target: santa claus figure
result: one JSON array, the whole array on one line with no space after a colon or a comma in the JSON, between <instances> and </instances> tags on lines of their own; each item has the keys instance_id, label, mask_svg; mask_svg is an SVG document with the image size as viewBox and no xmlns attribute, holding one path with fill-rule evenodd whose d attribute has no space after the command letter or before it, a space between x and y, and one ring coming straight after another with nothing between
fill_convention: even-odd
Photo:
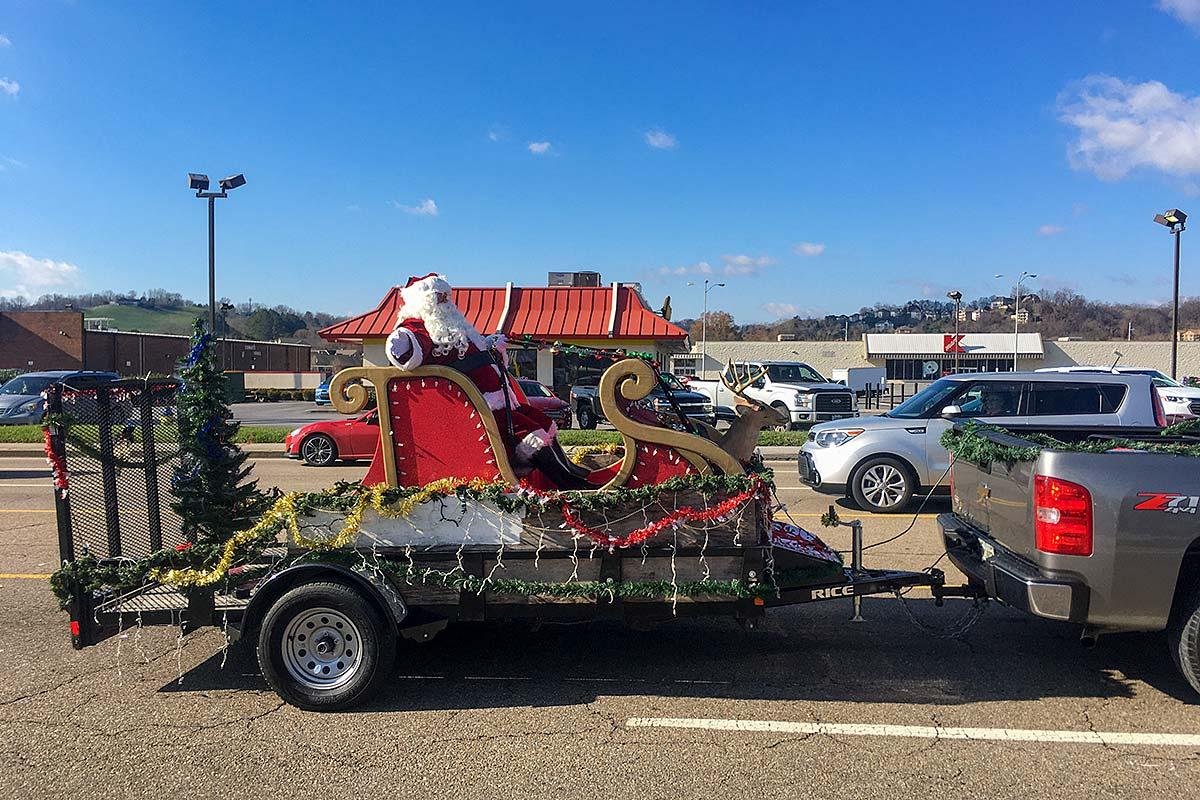
<instances>
[{"instance_id":1,"label":"santa claus figure","mask_svg":"<svg viewBox=\"0 0 1200 800\"><path fill-rule=\"evenodd\" d=\"M393 365L403 370L412 370L424 365L435 365L453 368L465 373L480 391L495 416L511 460L517 467L536 468L561 489L588 488L587 471L573 464L556 441L557 425L544 414L531 406L507 372L506 338L501 334L481 335L451 300L451 287L441 275L432 274L421 278L411 278L401 292L402 302L395 327L386 342L387 357Z\"/></svg>"}]
</instances>

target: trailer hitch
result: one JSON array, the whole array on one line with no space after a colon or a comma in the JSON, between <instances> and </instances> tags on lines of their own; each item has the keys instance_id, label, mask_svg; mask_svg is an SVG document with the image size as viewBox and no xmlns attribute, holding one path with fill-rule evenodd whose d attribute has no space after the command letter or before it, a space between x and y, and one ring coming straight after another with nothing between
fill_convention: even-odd
<instances>
[{"instance_id":1,"label":"trailer hitch","mask_svg":"<svg viewBox=\"0 0 1200 800\"><path fill-rule=\"evenodd\" d=\"M945 598L960 598L977 600L988 597L986 591L983 587L976 586L968 583L957 586L947 586L939 582L931 585L930 590L937 607L943 607Z\"/></svg>"}]
</instances>

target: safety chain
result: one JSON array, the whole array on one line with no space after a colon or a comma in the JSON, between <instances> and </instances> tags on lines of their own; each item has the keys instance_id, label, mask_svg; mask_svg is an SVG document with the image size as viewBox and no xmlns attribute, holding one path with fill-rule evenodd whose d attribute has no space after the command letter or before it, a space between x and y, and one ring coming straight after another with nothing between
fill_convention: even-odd
<instances>
[{"instance_id":1,"label":"safety chain","mask_svg":"<svg viewBox=\"0 0 1200 800\"><path fill-rule=\"evenodd\" d=\"M936 639L961 639L979 622L986 610L988 598L975 598L972 607L950 625L943 628L928 625L917 618L911 609L903 593L898 590L894 593L900 601L903 609L910 622L924 633Z\"/></svg>"}]
</instances>

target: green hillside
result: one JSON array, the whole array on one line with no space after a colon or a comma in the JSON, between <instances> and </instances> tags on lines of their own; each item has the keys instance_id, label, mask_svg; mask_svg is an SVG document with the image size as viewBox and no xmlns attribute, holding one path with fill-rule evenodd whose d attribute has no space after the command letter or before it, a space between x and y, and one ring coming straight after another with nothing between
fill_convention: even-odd
<instances>
[{"instance_id":1,"label":"green hillside","mask_svg":"<svg viewBox=\"0 0 1200 800\"><path fill-rule=\"evenodd\" d=\"M191 331L193 321L198 317L206 315L207 308L202 306L173 310L162 310L142 308L134 306L108 305L87 309L84 313L85 319L101 317L111 319L107 326L116 330L152 333L188 335Z\"/></svg>"}]
</instances>

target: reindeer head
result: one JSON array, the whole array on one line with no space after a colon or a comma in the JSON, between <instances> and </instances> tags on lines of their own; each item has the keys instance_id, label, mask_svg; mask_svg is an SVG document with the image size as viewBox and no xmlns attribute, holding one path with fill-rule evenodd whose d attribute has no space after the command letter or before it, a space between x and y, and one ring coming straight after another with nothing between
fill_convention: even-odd
<instances>
[{"instance_id":1,"label":"reindeer head","mask_svg":"<svg viewBox=\"0 0 1200 800\"><path fill-rule=\"evenodd\" d=\"M745 395L745 390L751 387L767 374L766 367L746 365L738 366L728 361L720 376L721 382L735 396L735 409L740 419L747 418L757 424L759 429L774 425L787 425L790 421L790 415L771 406L760 402Z\"/></svg>"}]
</instances>

